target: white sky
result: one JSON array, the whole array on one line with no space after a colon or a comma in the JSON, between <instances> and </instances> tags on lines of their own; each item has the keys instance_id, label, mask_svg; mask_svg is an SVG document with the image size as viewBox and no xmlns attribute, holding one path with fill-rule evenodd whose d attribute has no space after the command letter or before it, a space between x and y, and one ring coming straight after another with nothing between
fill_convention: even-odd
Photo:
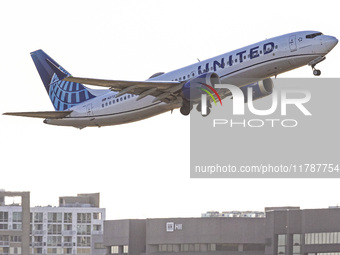
<instances>
[{"instance_id":1,"label":"white sky","mask_svg":"<svg viewBox=\"0 0 340 255\"><path fill-rule=\"evenodd\" d=\"M0 112L54 110L30 56L31 51L42 49L74 76L113 79L144 80L154 73L161 71L170 71L201 60L239 48L264 39L299 30L317 30L340 38L340 21L336 1L241 1L182 1L173 0L133 1L90 1L84 0L34 1L21 0L0 2L0 28L1 44L0 67L1 77ZM57 205L59 196L90 192L101 192L101 207L107 208L107 219L158 217L195 217L208 210L262 210L266 206L298 205L304 208L326 207L340 203L337 179L320 179L316 180L300 179L189 179L190 134L189 117L184 117L177 110L147 120L125 125L80 130L46 125L39 119L19 118L0 115L1 134L0 187L10 191L31 191L31 205ZM340 46L337 46L318 67L322 72L322 77L339 77ZM280 77L313 77L311 67L302 67Z\"/></svg>"}]
</instances>

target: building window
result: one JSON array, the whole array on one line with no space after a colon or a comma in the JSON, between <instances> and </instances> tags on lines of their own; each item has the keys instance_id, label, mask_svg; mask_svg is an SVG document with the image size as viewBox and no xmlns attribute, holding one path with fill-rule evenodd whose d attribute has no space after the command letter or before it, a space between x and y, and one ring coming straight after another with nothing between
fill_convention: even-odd
<instances>
[{"instance_id":1,"label":"building window","mask_svg":"<svg viewBox=\"0 0 340 255\"><path fill-rule=\"evenodd\" d=\"M243 251L252 252L256 252L254 251L259 252L259 251L264 252L265 250L265 245L263 244L243 244Z\"/></svg>"},{"instance_id":2,"label":"building window","mask_svg":"<svg viewBox=\"0 0 340 255\"><path fill-rule=\"evenodd\" d=\"M62 225L50 224L48 224L48 234L52 235L61 234Z\"/></svg>"},{"instance_id":3,"label":"building window","mask_svg":"<svg viewBox=\"0 0 340 255\"><path fill-rule=\"evenodd\" d=\"M94 245L94 249L105 249L105 247L104 243L95 243Z\"/></svg>"},{"instance_id":4,"label":"building window","mask_svg":"<svg viewBox=\"0 0 340 255\"><path fill-rule=\"evenodd\" d=\"M208 246L208 250L211 251L216 251L216 244L209 244Z\"/></svg>"},{"instance_id":5,"label":"building window","mask_svg":"<svg viewBox=\"0 0 340 255\"><path fill-rule=\"evenodd\" d=\"M93 231L101 231L101 225L93 225Z\"/></svg>"},{"instance_id":6,"label":"building window","mask_svg":"<svg viewBox=\"0 0 340 255\"><path fill-rule=\"evenodd\" d=\"M64 246L65 244L65 243L69 243L72 244L72 236L64 236Z\"/></svg>"},{"instance_id":7,"label":"building window","mask_svg":"<svg viewBox=\"0 0 340 255\"><path fill-rule=\"evenodd\" d=\"M182 244L181 247L181 251L187 252L188 250L189 252L189 244Z\"/></svg>"},{"instance_id":8,"label":"building window","mask_svg":"<svg viewBox=\"0 0 340 255\"><path fill-rule=\"evenodd\" d=\"M9 240L9 235L0 235L0 242L8 242Z\"/></svg>"},{"instance_id":9,"label":"building window","mask_svg":"<svg viewBox=\"0 0 340 255\"><path fill-rule=\"evenodd\" d=\"M72 223L72 213L64 213L64 223Z\"/></svg>"},{"instance_id":10,"label":"building window","mask_svg":"<svg viewBox=\"0 0 340 255\"><path fill-rule=\"evenodd\" d=\"M118 254L119 252L119 246L111 246L111 254Z\"/></svg>"},{"instance_id":11,"label":"building window","mask_svg":"<svg viewBox=\"0 0 340 255\"><path fill-rule=\"evenodd\" d=\"M123 252L124 254L128 254L128 245L124 245L123 248Z\"/></svg>"},{"instance_id":12,"label":"building window","mask_svg":"<svg viewBox=\"0 0 340 255\"><path fill-rule=\"evenodd\" d=\"M8 224L0 224L0 230L4 230L8 229Z\"/></svg>"},{"instance_id":13,"label":"building window","mask_svg":"<svg viewBox=\"0 0 340 255\"><path fill-rule=\"evenodd\" d=\"M21 254L21 247L10 247L10 254Z\"/></svg>"},{"instance_id":14,"label":"building window","mask_svg":"<svg viewBox=\"0 0 340 255\"><path fill-rule=\"evenodd\" d=\"M102 219L102 213L98 212L97 213L93 213L93 219L100 220Z\"/></svg>"},{"instance_id":15,"label":"building window","mask_svg":"<svg viewBox=\"0 0 340 255\"><path fill-rule=\"evenodd\" d=\"M22 224L13 224L12 228L14 229L12 230L22 230Z\"/></svg>"},{"instance_id":16,"label":"building window","mask_svg":"<svg viewBox=\"0 0 340 255\"><path fill-rule=\"evenodd\" d=\"M72 225L70 224L64 224L64 230L71 231L72 229Z\"/></svg>"},{"instance_id":17,"label":"building window","mask_svg":"<svg viewBox=\"0 0 340 255\"><path fill-rule=\"evenodd\" d=\"M34 230L43 230L43 224L34 224Z\"/></svg>"},{"instance_id":18,"label":"building window","mask_svg":"<svg viewBox=\"0 0 340 255\"><path fill-rule=\"evenodd\" d=\"M180 245L178 244L173 244L172 250L174 251L172 252L180 252Z\"/></svg>"},{"instance_id":19,"label":"building window","mask_svg":"<svg viewBox=\"0 0 340 255\"><path fill-rule=\"evenodd\" d=\"M305 243L306 245L315 244L340 244L340 232L328 232L324 233L306 233L305 236Z\"/></svg>"},{"instance_id":20,"label":"building window","mask_svg":"<svg viewBox=\"0 0 340 255\"><path fill-rule=\"evenodd\" d=\"M11 236L10 240L12 241L10 242L21 242L22 240L21 236Z\"/></svg>"},{"instance_id":21,"label":"building window","mask_svg":"<svg viewBox=\"0 0 340 255\"><path fill-rule=\"evenodd\" d=\"M238 251L238 244L216 244L216 251Z\"/></svg>"},{"instance_id":22,"label":"building window","mask_svg":"<svg viewBox=\"0 0 340 255\"><path fill-rule=\"evenodd\" d=\"M77 235L91 235L91 225L77 225Z\"/></svg>"},{"instance_id":23,"label":"building window","mask_svg":"<svg viewBox=\"0 0 340 255\"><path fill-rule=\"evenodd\" d=\"M293 253L294 255L298 255L301 254L301 246L293 246Z\"/></svg>"},{"instance_id":24,"label":"building window","mask_svg":"<svg viewBox=\"0 0 340 255\"><path fill-rule=\"evenodd\" d=\"M72 248L64 248L64 254L72 254Z\"/></svg>"},{"instance_id":25,"label":"building window","mask_svg":"<svg viewBox=\"0 0 340 255\"><path fill-rule=\"evenodd\" d=\"M8 212L0 212L0 222L8 222Z\"/></svg>"},{"instance_id":26,"label":"building window","mask_svg":"<svg viewBox=\"0 0 340 255\"><path fill-rule=\"evenodd\" d=\"M53 223L61 223L62 221L62 213L48 213L48 222Z\"/></svg>"},{"instance_id":27,"label":"building window","mask_svg":"<svg viewBox=\"0 0 340 255\"><path fill-rule=\"evenodd\" d=\"M43 236L34 236L34 242L42 242L43 238Z\"/></svg>"},{"instance_id":28,"label":"building window","mask_svg":"<svg viewBox=\"0 0 340 255\"><path fill-rule=\"evenodd\" d=\"M60 236L47 236L47 246L61 246L62 244L62 237Z\"/></svg>"},{"instance_id":29,"label":"building window","mask_svg":"<svg viewBox=\"0 0 340 255\"><path fill-rule=\"evenodd\" d=\"M296 255L300 255L301 253L301 234L293 234L293 254Z\"/></svg>"},{"instance_id":30,"label":"building window","mask_svg":"<svg viewBox=\"0 0 340 255\"><path fill-rule=\"evenodd\" d=\"M91 223L91 213L77 213L77 222L80 223Z\"/></svg>"},{"instance_id":31,"label":"building window","mask_svg":"<svg viewBox=\"0 0 340 255\"><path fill-rule=\"evenodd\" d=\"M22 222L22 212L13 212L13 222Z\"/></svg>"},{"instance_id":32,"label":"building window","mask_svg":"<svg viewBox=\"0 0 340 255\"><path fill-rule=\"evenodd\" d=\"M282 255L282 254L286 254L286 235L278 235L277 248L278 246L277 253L277 254Z\"/></svg>"},{"instance_id":33,"label":"building window","mask_svg":"<svg viewBox=\"0 0 340 255\"><path fill-rule=\"evenodd\" d=\"M61 248L48 248L47 251L48 254L62 254L63 253L63 249Z\"/></svg>"},{"instance_id":34,"label":"building window","mask_svg":"<svg viewBox=\"0 0 340 255\"><path fill-rule=\"evenodd\" d=\"M91 254L91 248L77 248L77 254Z\"/></svg>"},{"instance_id":35,"label":"building window","mask_svg":"<svg viewBox=\"0 0 340 255\"><path fill-rule=\"evenodd\" d=\"M0 254L9 254L9 247L0 247Z\"/></svg>"},{"instance_id":36,"label":"building window","mask_svg":"<svg viewBox=\"0 0 340 255\"><path fill-rule=\"evenodd\" d=\"M34 213L34 222L37 223L42 223L43 221L43 213L39 212L40 213Z\"/></svg>"},{"instance_id":37,"label":"building window","mask_svg":"<svg viewBox=\"0 0 340 255\"><path fill-rule=\"evenodd\" d=\"M301 245L301 234L293 234L293 245Z\"/></svg>"},{"instance_id":38,"label":"building window","mask_svg":"<svg viewBox=\"0 0 340 255\"><path fill-rule=\"evenodd\" d=\"M77 246L82 247L90 247L91 245L91 237L85 236L78 236L77 239Z\"/></svg>"},{"instance_id":39,"label":"building window","mask_svg":"<svg viewBox=\"0 0 340 255\"><path fill-rule=\"evenodd\" d=\"M42 254L42 248L34 248L33 251L34 249L34 254Z\"/></svg>"}]
</instances>

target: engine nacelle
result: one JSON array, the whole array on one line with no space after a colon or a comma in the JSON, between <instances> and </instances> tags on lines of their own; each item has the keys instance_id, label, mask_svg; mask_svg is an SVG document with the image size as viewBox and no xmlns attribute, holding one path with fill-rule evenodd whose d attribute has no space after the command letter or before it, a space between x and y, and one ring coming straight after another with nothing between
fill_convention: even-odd
<instances>
[{"instance_id":1,"label":"engine nacelle","mask_svg":"<svg viewBox=\"0 0 340 255\"><path fill-rule=\"evenodd\" d=\"M246 104L248 100L248 88L251 87L253 92L253 101L264 97L269 95L272 94L274 85L272 80L271 78L267 78L267 79L251 84L245 86L240 88L242 91L244 95L244 99Z\"/></svg>"},{"instance_id":2,"label":"engine nacelle","mask_svg":"<svg viewBox=\"0 0 340 255\"><path fill-rule=\"evenodd\" d=\"M206 84L213 87L220 82L219 76L215 73L205 73L193 79L188 81L183 85L182 90L183 97L187 100L190 101L199 99L203 93L206 93L201 89L207 89L207 87L202 84Z\"/></svg>"}]
</instances>

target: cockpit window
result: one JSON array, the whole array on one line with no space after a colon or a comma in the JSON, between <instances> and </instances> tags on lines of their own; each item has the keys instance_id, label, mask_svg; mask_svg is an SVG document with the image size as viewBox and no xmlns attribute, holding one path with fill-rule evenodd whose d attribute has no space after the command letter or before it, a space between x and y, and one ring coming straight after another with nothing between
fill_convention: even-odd
<instances>
[{"instance_id":1,"label":"cockpit window","mask_svg":"<svg viewBox=\"0 0 340 255\"><path fill-rule=\"evenodd\" d=\"M317 36L324 35L320 32L316 33L314 33L312 34L306 35L306 38L311 39Z\"/></svg>"}]
</instances>

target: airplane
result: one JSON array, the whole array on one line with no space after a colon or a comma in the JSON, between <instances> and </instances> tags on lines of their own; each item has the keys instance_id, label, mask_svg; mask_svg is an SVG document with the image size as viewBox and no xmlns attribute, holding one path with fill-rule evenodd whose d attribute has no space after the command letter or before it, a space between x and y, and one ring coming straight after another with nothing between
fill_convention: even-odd
<instances>
[{"instance_id":1,"label":"airplane","mask_svg":"<svg viewBox=\"0 0 340 255\"><path fill-rule=\"evenodd\" d=\"M182 115L189 115L193 105L197 105L197 110L201 111L200 98L204 88L214 89L215 84L232 84L244 89L249 87L253 88L253 100L267 96L272 93L273 85L272 77L305 65L311 66L314 75L319 76L322 72L315 68L336 45L339 41L335 37L326 35L317 31L301 31L283 35L262 41L197 63L166 73L160 72L153 75L145 81L109 80L74 77L42 50L32 51L31 56L52 103L56 111L30 112L9 112L4 115L44 118L44 123L61 126L70 126L81 129L87 127L97 127L122 124L142 120L169 111L179 108ZM222 99L231 95L229 90L220 90L219 93ZM107 89L94 89L86 87L82 84L99 86ZM210 112L211 104L207 104Z\"/></svg>"}]
</instances>

